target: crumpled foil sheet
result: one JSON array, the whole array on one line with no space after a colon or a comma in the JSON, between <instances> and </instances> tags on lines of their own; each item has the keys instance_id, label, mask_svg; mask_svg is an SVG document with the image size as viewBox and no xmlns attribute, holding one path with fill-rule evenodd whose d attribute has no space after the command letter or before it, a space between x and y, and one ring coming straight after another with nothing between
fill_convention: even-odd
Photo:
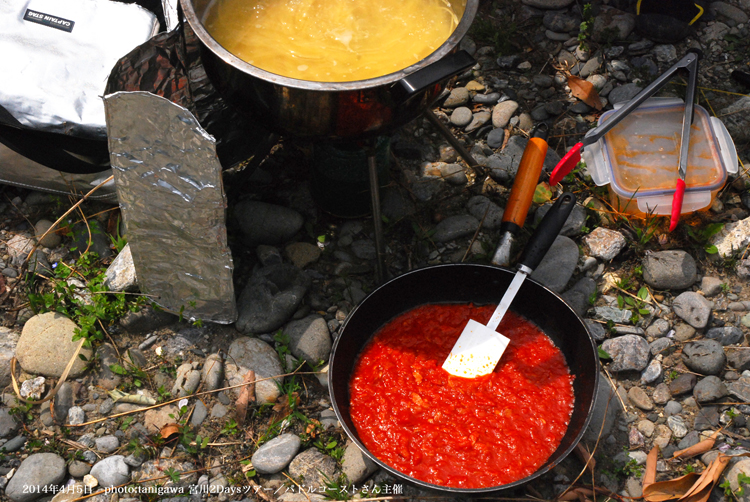
<instances>
[{"instance_id":1,"label":"crumpled foil sheet","mask_svg":"<svg viewBox=\"0 0 750 502\"><path fill-rule=\"evenodd\" d=\"M223 189L220 164L216 153L215 140L200 125L197 119L187 110L165 99L146 92L120 92L104 97L112 169L135 266L142 292L154 296L154 301L166 310L190 318L222 323L232 323L238 318L232 278L233 264L227 241L225 218L226 201Z\"/></svg>"},{"instance_id":2,"label":"crumpled foil sheet","mask_svg":"<svg viewBox=\"0 0 750 502\"><path fill-rule=\"evenodd\" d=\"M99 173L89 174L78 174L64 173L47 167L31 160L0 144L0 183L13 185L34 190L43 190L63 195L69 195L73 193L79 196L84 195L112 175L112 170L107 170ZM111 181L101 187L90 196L89 200L98 200L117 204L117 196L114 182Z\"/></svg>"}]
</instances>

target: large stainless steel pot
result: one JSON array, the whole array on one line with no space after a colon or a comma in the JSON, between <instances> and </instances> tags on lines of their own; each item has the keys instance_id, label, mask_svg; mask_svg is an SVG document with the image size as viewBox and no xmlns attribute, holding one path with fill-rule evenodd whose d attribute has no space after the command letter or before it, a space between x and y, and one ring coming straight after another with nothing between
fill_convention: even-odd
<instances>
[{"instance_id":1,"label":"large stainless steel pot","mask_svg":"<svg viewBox=\"0 0 750 502\"><path fill-rule=\"evenodd\" d=\"M219 91L229 102L246 110L267 127L283 134L312 138L347 139L378 135L400 126L415 118L432 105L444 88L449 78L472 66L475 62L467 52L457 50L457 46L470 27L476 13L479 0L467 0L459 24L447 41L425 59L400 71L375 78L351 82L322 82L306 81L280 76L250 65L229 52L213 39L202 23L212 2L222 0L180 0L187 21L202 43L202 58L207 74Z\"/></svg>"}]
</instances>

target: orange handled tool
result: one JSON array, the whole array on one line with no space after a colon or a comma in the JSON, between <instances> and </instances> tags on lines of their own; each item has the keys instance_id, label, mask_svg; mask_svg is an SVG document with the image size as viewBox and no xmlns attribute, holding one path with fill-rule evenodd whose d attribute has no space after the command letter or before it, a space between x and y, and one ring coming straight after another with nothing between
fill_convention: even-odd
<instances>
[{"instance_id":1,"label":"orange handled tool","mask_svg":"<svg viewBox=\"0 0 750 502\"><path fill-rule=\"evenodd\" d=\"M548 132L547 124L541 123L536 129L533 137L529 139L520 163L502 219L501 229L501 238L492 260L493 265L508 266L510 262L511 250L515 236L523 226L531 204L535 190L539 180L548 148L546 139Z\"/></svg>"}]
</instances>

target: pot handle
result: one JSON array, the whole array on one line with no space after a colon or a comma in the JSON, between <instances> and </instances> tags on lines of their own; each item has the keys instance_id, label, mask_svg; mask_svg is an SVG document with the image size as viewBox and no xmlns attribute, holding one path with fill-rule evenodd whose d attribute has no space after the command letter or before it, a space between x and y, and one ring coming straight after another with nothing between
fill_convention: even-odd
<instances>
[{"instance_id":1,"label":"pot handle","mask_svg":"<svg viewBox=\"0 0 750 502\"><path fill-rule=\"evenodd\" d=\"M561 195L555 203L545 215L528 242L519 261L519 268L524 266L531 270L535 269L543 259L560 232L572 210L576 204L576 198L574 194L567 192Z\"/></svg>"},{"instance_id":2,"label":"pot handle","mask_svg":"<svg viewBox=\"0 0 750 502\"><path fill-rule=\"evenodd\" d=\"M477 61L463 49L454 53L449 54L436 62L405 77L396 83L396 87L404 100L409 98L430 86L434 85L463 71L475 65Z\"/></svg>"}]
</instances>

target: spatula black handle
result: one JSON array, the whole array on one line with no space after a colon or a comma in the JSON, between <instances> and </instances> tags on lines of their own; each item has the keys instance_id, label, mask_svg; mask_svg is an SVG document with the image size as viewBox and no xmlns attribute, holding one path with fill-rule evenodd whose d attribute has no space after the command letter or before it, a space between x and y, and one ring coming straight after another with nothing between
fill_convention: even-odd
<instances>
[{"instance_id":1,"label":"spatula black handle","mask_svg":"<svg viewBox=\"0 0 750 502\"><path fill-rule=\"evenodd\" d=\"M560 196L541 221L532 235L525 247L519 262L518 267L524 266L533 271L542 260L561 230L576 203L575 195L571 193L565 193Z\"/></svg>"}]
</instances>

